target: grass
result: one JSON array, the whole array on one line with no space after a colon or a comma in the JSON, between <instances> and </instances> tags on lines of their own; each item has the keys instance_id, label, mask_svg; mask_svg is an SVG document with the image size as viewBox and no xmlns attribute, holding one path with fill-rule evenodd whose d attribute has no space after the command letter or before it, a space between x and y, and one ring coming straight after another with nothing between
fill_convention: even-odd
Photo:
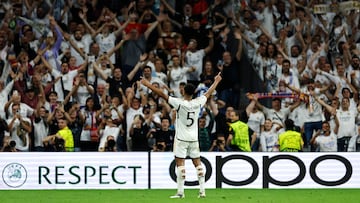
<instances>
[{"instance_id":1,"label":"grass","mask_svg":"<svg viewBox=\"0 0 360 203\"><path fill-rule=\"evenodd\" d=\"M174 194L177 190L156 190L151 190L12 190L0 191L0 203L16 203L20 202L33 203L107 203L121 202L138 203L164 203L173 202L192 203L196 202L217 203L290 203L338 203L342 202L351 203L360 203L359 196L360 189L208 189L206 199L198 199L197 194L198 190L190 189L185 189L186 199L169 199L169 196Z\"/></svg>"}]
</instances>

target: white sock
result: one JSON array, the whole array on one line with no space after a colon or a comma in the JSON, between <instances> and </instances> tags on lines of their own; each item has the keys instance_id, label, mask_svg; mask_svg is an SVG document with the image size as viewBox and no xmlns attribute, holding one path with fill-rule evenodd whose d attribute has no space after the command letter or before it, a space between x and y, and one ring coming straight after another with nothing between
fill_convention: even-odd
<instances>
[{"instance_id":1,"label":"white sock","mask_svg":"<svg viewBox=\"0 0 360 203\"><path fill-rule=\"evenodd\" d=\"M177 180L178 192L176 193L180 194L184 194L184 190L185 178L185 166L181 166L177 167Z\"/></svg>"},{"instance_id":2,"label":"white sock","mask_svg":"<svg viewBox=\"0 0 360 203\"><path fill-rule=\"evenodd\" d=\"M200 187L200 191L201 193L205 193L205 186L204 188L205 180L205 174L202 166L200 165L196 167L198 178L199 183Z\"/></svg>"}]
</instances>

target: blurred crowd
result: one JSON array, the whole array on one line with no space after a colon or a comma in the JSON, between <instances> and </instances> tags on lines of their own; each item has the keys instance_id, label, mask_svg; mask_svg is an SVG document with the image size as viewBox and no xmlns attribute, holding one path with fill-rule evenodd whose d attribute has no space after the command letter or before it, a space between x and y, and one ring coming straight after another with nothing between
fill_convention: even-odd
<instances>
[{"instance_id":1,"label":"blurred crowd","mask_svg":"<svg viewBox=\"0 0 360 203\"><path fill-rule=\"evenodd\" d=\"M182 98L185 84L192 83L197 87L195 95L202 95L212 83L216 74L221 71L223 80L202 111L198 122L200 151L360 151L359 127L360 53L360 4L356 1L320 0L137 0L0 0L0 151L70 151L172 151L174 135L174 121L177 113L170 105L139 82L141 76L170 95ZM240 64L249 64L257 74L256 79L266 92L259 93L247 88L247 104L240 104L244 83L242 79L247 77L248 71ZM271 98L271 105L267 106L261 101L265 98Z\"/></svg>"}]
</instances>

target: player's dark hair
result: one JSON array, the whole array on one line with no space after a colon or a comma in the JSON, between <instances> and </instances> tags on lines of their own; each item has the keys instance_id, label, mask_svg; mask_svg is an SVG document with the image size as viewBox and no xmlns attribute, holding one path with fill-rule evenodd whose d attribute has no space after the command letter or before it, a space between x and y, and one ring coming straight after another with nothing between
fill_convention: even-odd
<instances>
[{"instance_id":1,"label":"player's dark hair","mask_svg":"<svg viewBox=\"0 0 360 203\"><path fill-rule=\"evenodd\" d=\"M190 83L189 83L187 84L186 84L184 88L185 94L189 95L193 95L195 91L195 89L196 89L194 85Z\"/></svg>"}]
</instances>

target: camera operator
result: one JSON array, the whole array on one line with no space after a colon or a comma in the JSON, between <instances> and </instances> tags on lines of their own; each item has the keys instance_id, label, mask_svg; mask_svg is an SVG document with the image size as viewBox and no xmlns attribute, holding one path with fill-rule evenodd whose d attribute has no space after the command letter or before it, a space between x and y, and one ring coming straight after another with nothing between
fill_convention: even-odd
<instances>
[{"instance_id":1,"label":"camera operator","mask_svg":"<svg viewBox=\"0 0 360 203\"><path fill-rule=\"evenodd\" d=\"M173 143L175 135L175 131L170 129L170 124L171 122L169 117L165 117L161 118L161 127L158 129L152 129L149 131L150 135L148 136L155 139L155 143L153 147L153 151L171 151L173 147Z\"/></svg>"},{"instance_id":2,"label":"camera operator","mask_svg":"<svg viewBox=\"0 0 360 203\"><path fill-rule=\"evenodd\" d=\"M100 136L101 136L98 149L99 152L110 151L117 151L116 145L116 141L118 137L120 132L120 128L115 123L114 125L114 120L107 116L103 118L99 126L100 132Z\"/></svg>"},{"instance_id":3,"label":"camera operator","mask_svg":"<svg viewBox=\"0 0 360 203\"><path fill-rule=\"evenodd\" d=\"M65 141L61 136L57 135L50 135L52 136L48 136L43 139L43 143L44 145L45 151L50 152L65 152Z\"/></svg>"},{"instance_id":4,"label":"camera operator","mask_svg":"<svg viewBox=\"0 0 360 203\"><path fill-rule=\"evenodd\" d=\"M15 149L16 143L16 142L12 140L11 140L8 142L4 143L4 144L0 151L3 152L17 152L16 147Z\"/></svg>"},{"instance_id":5,"label":"camera operator","mask_svg":"<svg viewBox=\"0 0 360 203\"><path fill-rule=\"evenodd\" d=\"M214 140L211 147L210 147L209 151L218 152L222 152L231 151L226 145L225 139L226 140L224 135L222 134L218 134L217 137L218 138Z\"/></svg>"},{"instance_id":6,"label":"camera operator","mask_svg":"<svg viewBox=\"0 0 360 203\"><path fill-rule=\"evenodd\" d=\"M164 141L157 141L154 146L153 149L154 152L165 152L166 148L166 142Z\"/></svg>"},{"instance_id":7,"label":"camera operator","mask_svg":"<svg viewBox=\"0 0 360 203\"><path fill-rule=\"evenodd\" d=\"M104 149L107 152L116 152L117 150L116 146L116 142L115 137L110 135L111 136L107 136L107 137Z\"/></svg>"},{"instance_id":8,"label":"camera operator","mask_svg":"<svg viewBox=\"0 0 360 203\"><path fill-rule=\"evenodd\" d=\"M31 124L31 120L30 119L26 117L22 117L20 113L20 105L16 103L14 103L11 108L12 108L12 115L14 115L7 120L8 128L10 133L10 137L6 138L7 139L17 142L15 147L17 151L21 151L25 152L30 150L30 139L29 134L32 130Z\"/></svg>"}]
</instances>

